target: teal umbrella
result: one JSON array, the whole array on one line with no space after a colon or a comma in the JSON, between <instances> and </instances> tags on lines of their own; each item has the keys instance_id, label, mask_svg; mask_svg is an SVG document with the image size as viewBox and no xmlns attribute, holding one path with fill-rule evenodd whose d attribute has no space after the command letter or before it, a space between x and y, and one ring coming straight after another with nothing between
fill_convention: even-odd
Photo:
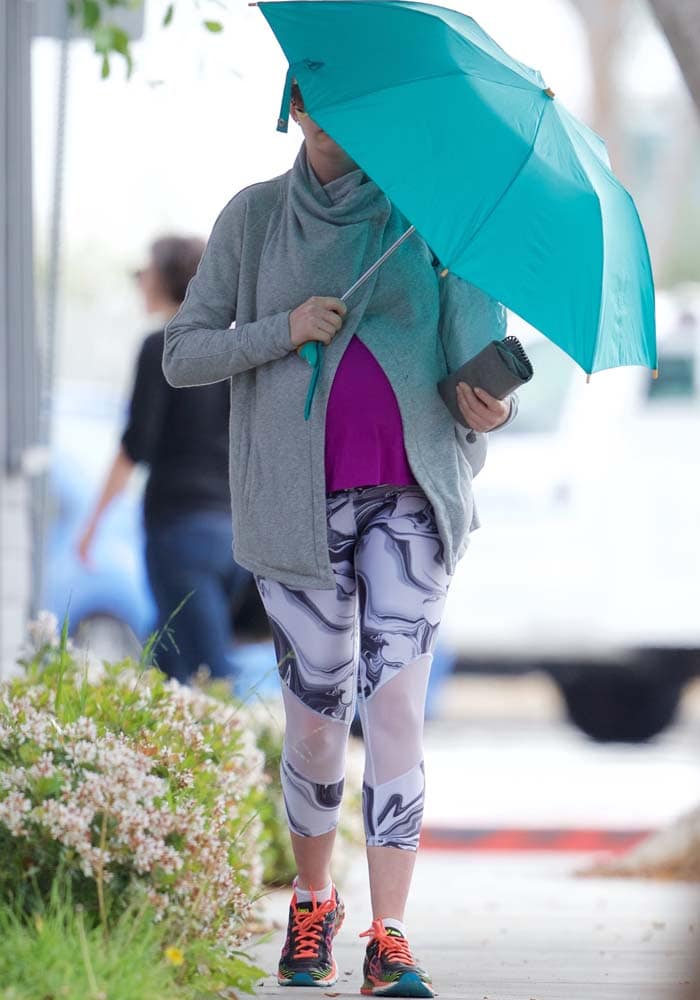
<instances>
[{"instance_id":1,"label":"teal umbrella","mask_svg":"<svg viewBox=\"0 0 700 1000\"><path fill-rule=\"evenodd\" d=\"M420 233L444 266L512 309L566 352L588 373L624 365L657 366L653 277L644 232L632 198L612 172L604 141L566 109L538 72L510 57L472 18L438 6L401 0L285 0L258 4L283 49L289 65L278 129L286 131L292 79L298 80L308 113L363 168Z\"/></svg>"}]
</instances>

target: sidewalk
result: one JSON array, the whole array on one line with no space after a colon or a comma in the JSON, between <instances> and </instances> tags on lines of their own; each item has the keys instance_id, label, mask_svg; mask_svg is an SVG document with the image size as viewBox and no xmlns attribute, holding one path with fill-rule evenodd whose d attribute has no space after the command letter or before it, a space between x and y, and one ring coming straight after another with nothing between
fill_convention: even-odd
<instances>
[{"instance_id":1,"label":"sidewalk","mask_svg":"<svg viewBox=\"0 0 700 1000\"><path fill-rule=\"evenodd\" d=\"M407 923L413 951L431 972L437 991L443 1000L696 1000L689 979L689 963L700 949L700 890L686 885L572 878L571 872L586 862L587 855L499 855L424 851L419 855ZM340 886L346 900L348 915L335 949L340 975L338 983L327 990L278 988L273 977L259 987L258 996L302 1000L314 997L358 997L365 943L357 938L370 924L364 862L360 857ZM267 901L267 916L280 926L272 940L254 953L260 966L274 973L286 923L289 893L274 893Z\"/></svg>"}]
</instances>

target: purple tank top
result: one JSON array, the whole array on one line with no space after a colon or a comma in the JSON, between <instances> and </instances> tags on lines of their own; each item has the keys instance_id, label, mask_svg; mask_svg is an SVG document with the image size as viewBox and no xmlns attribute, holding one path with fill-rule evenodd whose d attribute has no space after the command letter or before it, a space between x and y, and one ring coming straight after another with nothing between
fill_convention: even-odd
<instances>
[{"instance_id":1,"label":"purple tank top","mask_svg":"<svg viewBox=\"0 0 700 1000\"><path fill-rule=\"evenodd\" d=\"M353 336L336 371L327 407L325 435L325 459L326 487L328 492L374 485L414 485L416 481L411 471L405 449L401 416L394 392L383 370L370 351L357 336Z\"/></svg>"}]
</instances>

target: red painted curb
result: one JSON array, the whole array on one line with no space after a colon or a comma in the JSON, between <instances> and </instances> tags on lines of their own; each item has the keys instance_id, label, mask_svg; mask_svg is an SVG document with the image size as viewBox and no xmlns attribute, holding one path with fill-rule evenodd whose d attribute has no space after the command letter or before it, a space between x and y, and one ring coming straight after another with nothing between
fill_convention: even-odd
<instances>
[{"instance_id":1,"label":"red painted curb","mask_svg":"<svg viewBox=\"0 0 700 1000\"><path fill-rule=\"evenodd\" d=\"M468 829L425 827L421 836L421 849L427 850L490 851L501 851L505 852L524 851L584 852L593 851L622 852L637 844L653 831L647 830L560 829Z\"/></svg>"}]
</instances>

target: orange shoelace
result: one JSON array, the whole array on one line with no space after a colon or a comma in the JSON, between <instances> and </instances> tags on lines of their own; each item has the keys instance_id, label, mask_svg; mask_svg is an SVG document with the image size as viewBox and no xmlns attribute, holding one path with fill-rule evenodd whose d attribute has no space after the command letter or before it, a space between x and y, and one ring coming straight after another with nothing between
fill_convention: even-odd
<instances>
[{"instance_id":1,"label":"orange shoelace","mask_svg":"<svg viewBox=\"0 0 700 1000\"><path fill-rule=\"evenodd\" d=\"M358 936L363 937L369 937L377 940L379 955L385 954L389 960L398 962L412 966L416 964L411 954L408 942L404 937L394 936L388 933L381 920L374 920L370 928Z\"/></svg>"},{"instance_id":2,"label":"orange shoelace","mask_svg":"<svg viewBox=\"0 0 700 1000\"><path fill-rule=\"evenodd\" d=\"M296 904L293 905L294 916L293 921L293 933L295 937L295 946L293 956L296 959L314 958L318 953L320 941L323 930L323 921L325 916L334 909L336 901L332 898L327 901L318 905L310 911L299 910Z\"/></svg>"}]
</instances>

